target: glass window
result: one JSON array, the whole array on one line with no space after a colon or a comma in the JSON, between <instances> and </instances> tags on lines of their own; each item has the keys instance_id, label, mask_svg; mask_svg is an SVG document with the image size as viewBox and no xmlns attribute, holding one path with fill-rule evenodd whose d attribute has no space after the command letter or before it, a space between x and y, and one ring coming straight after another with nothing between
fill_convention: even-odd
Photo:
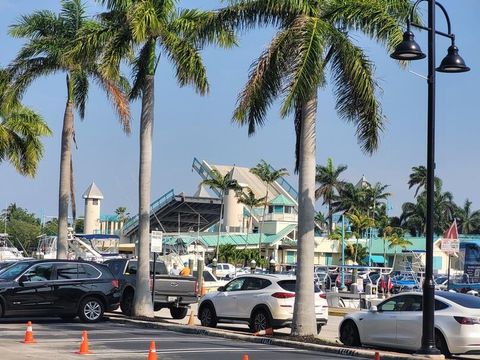
<instances>
[{"instance_id":1,"label":"glass window","mask_svg":"<svg viewBox=\"0 0 480 360\"><path fill-rule=\"evenodd\" d=\"M57 280L66 280L77 279L78 277L77 263L64 263L62 264L58 264L56 265L57 275Z\"/></svg>"},{"instance_id":2,"label":"glass window","mask_svg":"<svg viewBox=\"0 0 480 360\"><path fill-rule=\"evenodd\" d=\"M422 311L422 297L419 295L406 295L404 296L398 296L394 298L388 300L379 305L378 310L381 311Z\"/></svg>"},{"instance_id":3,"label":"glass window","mask_svg":"<svg viewBox=\"0 0 480 360\"><path fill-rule=\"evenodd\" d=\"M13 280L18 276L26 269L32 264L29 262L18 262L6 268L2 269L0 276L1 279L9 280Z\"/></svg>"},{"instance_id":4,"label":"glass window","mask_svg":"<svg viewBox=\"0 0 480 360\"><path fill-rule=\"evenodd\" d=\"M283 289L287 291L294 292L295 292L296 282L296 280L280 280L282 281L278 281L278 285ZM321 291L320 287L316 284L314 284L314 292L317 293Z\"/></svg>"},{"instance_id":5,"label":"glass window","mask_svg":"<svg viewBox=\"0 0 480 360\"><path fill-rule=\"evenodd\" d=\"M289 214L292 213L292 206L285 206L284 211Z\"/></svg>"},{"instance_id":6,"label":"glass window","mask_svg":"<svg viewBox=\"0 0 480 360\"><path fill-rule=\"evenodd\" d=\"M270 280L265 279L250 277L252 278L247 278L243 287L243 290L260 290L265 288L271 284Z\"/></svg>"},{"instance_id":7,"label":"glass window","mask_svg":"<svg viewBox=\"0 0 480 360\"><path fill-rule=\"evenodd\" d=\"M242 277L233 280L225 286L225 291L237 291L241 290L243 285L246 278Z\"/></svg>"},{"instance_id":8,"label":"glass window","mask_svg":"<svg viewBox=\"0 0 480 360\"><path fill-rule=\"evenodd\" d=\"M446 292L438 292L436 293L440 295L448 300L452 301L456 303L461 306L469 308L478 309L480 309L480 298L475 296L458 293Z\"/></svg>"},{"instance_id":9,"label":"glass window","mask_svg":"<svg viewBox=\"0 0 480 360\"><path fill-rule=\"evenodd\" d=\"M109 261L107 264L108 268L109 267L113 274L117 275L122 274L123 274L124 267L125 265L123 261Z\"/></svg>"},{"instance_id":10,"label":"glass window","mask_svg":"<svg viewBox=\"0 0 480 360\"><path fill-rule=\"evenodd\" d=\"M435 310L442 310L448 308L449 306L443 302L439 301L440 300L435 300Z\"/></svg>"},{"instance_id":11,"label":"glass window","mask_svg":"<svg viewBox=\"0 0 480 360\"><path fill-rule=\"evenodd\" d=\"M128 265L126 270L126 274L135 275L137 272L137 263L132 261L130 261Z\"/></svg>"},{"instance_id":12,"label":"glass window","mask_svg":"<svg viewBox=\"0 0 480 360\"><path fill-rule=\"evenodd\" d=\"M98 205L98 199L93 199L92 204L94 205Z\"/></svg>"},{"instance_id":13,"label":"glass window","mask_svg":"<svg viewBox=\"0 0 480 360\"><path fill-rule=\"evenodd\" d=\"M22 277L22 279L23 277L25 282L37 282L52 280L53 264L38 264L29 269Z\"/></svg>"},{"instance_id":14,"label":"glass window","mask_svg":"<svg viewBox=\"0 0 480 360\"><path fill-rule=\"evenodd\" d=\"M271 213L269 214L273 213L273 207L274 206L270 205L268 207L268 213Z\"/></svg>"},{"instance_id":15,"label":"glass window","mask_svg":"<svg viewBox=\"0 0 480 360\"><path fill-rule=\"evenodd\" d=\"M78 275L80 279L91 279L98 278L101 274L96 268L90 265L86 264L79 264L78 269Z\"/></svg>"}]
</instances>

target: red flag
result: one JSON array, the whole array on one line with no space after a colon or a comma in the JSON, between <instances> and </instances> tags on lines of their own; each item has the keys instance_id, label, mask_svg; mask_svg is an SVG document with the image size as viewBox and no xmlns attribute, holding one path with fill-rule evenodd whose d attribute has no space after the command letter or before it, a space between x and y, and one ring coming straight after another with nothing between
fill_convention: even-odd
<instances>
[{"instance_id":1,"label":"red flag","mask_svg":"<svg viewBox=\"0 0 480 360\"><path fill-rule=\"evenodd\" d=\"M456 219L455 219L451 226L450 225L449 229L444 232L443 237L445 239L458 239L458 230L457 226Z\"/></svg>"}]
</instances>

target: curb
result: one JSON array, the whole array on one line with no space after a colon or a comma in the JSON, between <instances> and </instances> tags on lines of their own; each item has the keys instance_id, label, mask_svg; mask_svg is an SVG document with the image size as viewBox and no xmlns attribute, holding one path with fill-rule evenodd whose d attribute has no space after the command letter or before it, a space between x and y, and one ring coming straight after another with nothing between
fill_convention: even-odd
<instances>
[{"instance_id":1,"label":"curb","mask_svg":"<svg viewBox=\"0 0 480 360\"><path fill-rule=\"evenodd\" d=\"M329 307L328 310L329 317L330 316L344 316L347 314L357 311L361 310L360 309L346 308Z\"/></svg>"},{"instance_id":2,"label":"curb","mask_svg":"<svg viewBox=\"0 0 480 360\"><path fill-rule=\"evenodd\" d=\"M266 345L273 345L312 351L319 351L327 353L371 359L375 357L375 350L361 349L336 346L332 345L324 345L287 340L268 337L256 336L241 334L227 330L216 330L199 326L190 326L154 321L150 319L136 318L120 318L110 317L109 321L125 324L132 324L148 328L159 329L189 334L218 337L227 339L238 340L255 343L260 343ZM395 353L381 353L381 360L408 360L412 359L425 360L429 358L427 357L414 355Z\"/></svg>"}]
</instances>

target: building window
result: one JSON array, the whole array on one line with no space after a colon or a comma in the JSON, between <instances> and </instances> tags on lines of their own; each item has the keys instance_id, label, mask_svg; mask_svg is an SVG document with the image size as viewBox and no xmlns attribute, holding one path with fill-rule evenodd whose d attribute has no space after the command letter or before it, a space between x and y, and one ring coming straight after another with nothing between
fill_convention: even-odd
<instances>
[{"instance_id":1,"label":"building window","mask_svg":"<svg viewBox=\"0 0 480 360\"><path fill-rule=\"evenodd\" d=\"M269 214L273 213L273 206L269 205L271 206L268 206L268 213L271 213Z\"/></svg>"},{"instance_id":2,"label":"building window","mask_svg":"<svg viewBox=\"0 0 480 360\"><path fill-rule=\"evenodd\" d=\"M98 199L93 199L92 202L93 205L98 205Z\"/></svg>"},{"instance_id":3,"label":"building window","mask_svg":"<svg viewBox=\"0 0 480 360\"><path fill-rule=\"evenodd\" d=\"M289 214L292 213L292 208L294 207L290 206L285 206L285 208L284 212Z\"/></svg>"}]
</instances>

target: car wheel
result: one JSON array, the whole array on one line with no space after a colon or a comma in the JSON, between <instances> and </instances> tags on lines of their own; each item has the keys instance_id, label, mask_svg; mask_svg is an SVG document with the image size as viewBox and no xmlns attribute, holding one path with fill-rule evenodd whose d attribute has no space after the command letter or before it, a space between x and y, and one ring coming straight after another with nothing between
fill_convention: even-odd
<instances>
[{"instance_id":1,"label":"car wheel","mask_svg":"<svg viewBox=\"0 0 480 360\"><path fill-rule=\"evenodd\" d=\"M170 310L171 317L174 319L181 319L185 318L187 314L188 308L184 307L171 307Z\"/></svg>"},{"instance_id":2,"label":"car wheel","mask_svg":"<svg viewBox=\"0 0 480 360\"><path fill-rule=\"evenodd\" d=\"M161 304L154 304L154 311L160 311L163 307Z\"/></svg>"},{"instance_id":3,"label":"car wheel","mask_svg":"<svg viewBox=\"0 0 480 360\"><path fill-rule=\"evenodd\" d=\"M353 321L350 320L343 323L340 329L340 340L344 345L349 346L360 346L361 344L357 326L355 324Z\"/></svg>"},{"instance_id":4,"label":"car wheel","mask_svg":"<svg viewBox=\"0 0 480 360\"><path fill-rule=\"evenodd\" d=\"M440 350L441 353L446 356L450 356L451 354L449 351L448 346L444 337L442 333L438 330L436 330L435 333L435 345L438 350Z\"/></svg>"},{"instance_id":5,"label":"car wheel","mask_svg":"<svg viewBox=\"0 0 480 360\"><path fill-rule=\"evenodd\" d=\"M63 320L69 322L74 320L77 316L78 315L60 315L62 316L58 316Z\"/></svg>"},{"instance_id":6,"label":"car wheel","mask_svg":"<svg viewBox=\"0 0 480 360\"><path fill-rule=\"evenodd\" d=\"M217 323L217 319L215 311L211 305L205 305L200 308L198 315L198 317L202 326L209 327L216 327Z\"/></svg>"},{"instance_id":7,"label":"car wheel","mask_svg":"<svg viewBox=\"0 0 480 360\"><path fill-rule=\"evenodd\" d=\"M121 302L120 303L120 307L123 314L127 316L131 316L132 312L133 305L134 293L133 291L128 291L122 298Z\"/></svg>"},{"instance_id":8,"label":"car wheel","mask_svg":"<svg viewBox=\"0 0 480 360\"><path fill-rule=\"evenodd\" d=\"M103 302L99 299L94 297L88 297L82 301L79 311L79 316L82 321L92 323L97 322L103 318L104 310Z\"/></svg>"},{"instance_id":9,"label":"car wheel","mask_svg":"<svg viewBox=\"0 0 480 360\"><path fill-rule=\"evenodd\" d=\"M271 327L271 322L269 313L265 310L261 309L262 310L258 310L252 315L251 322L251 327L255 333L256 332L261 331Z\"/></svg>"}]
</instances>

